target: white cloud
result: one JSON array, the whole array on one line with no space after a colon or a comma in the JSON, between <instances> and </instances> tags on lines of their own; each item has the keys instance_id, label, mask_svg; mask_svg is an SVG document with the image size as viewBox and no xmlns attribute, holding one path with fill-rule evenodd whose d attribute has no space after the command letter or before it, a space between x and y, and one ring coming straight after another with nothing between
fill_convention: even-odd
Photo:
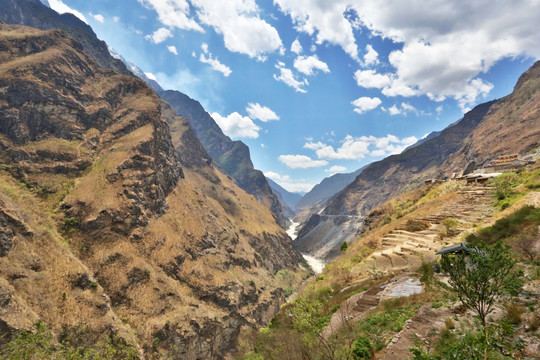
<instances>
[{"instance_id":1,"label":"white cloud","mask_svg":"<svg viewBox=\"0 0 540 360\"><path fill-rule=\"evenodd\" d=\"M399 96L409 97L418 94L415 90L402 83L394 74L379 74L374 70L357 70L354 75L354 77L358 85L365 88L373 88L382 89L383 94L390 97Z\"/></svg>"},{"instance_id":2,"label":"white cloud","mask_svg":"<svg viewBox=\"0 0 540 360\"><path fill-rule=\"evenodd\" d=\"M325 73L329 73L330 71L327 64L319 59L316 54L311 56L298 56L294 61L294 67L300 72L308 76L315 74L314 70L319 70Z\"/></svg>"},{"instance_id":3,"label":"white cloud","mask_svg":"<svg viewBox=\"0 0 540 360\"><path fill-rule=\"evenodd\" d=\"M308 183L304 182L304 180L294 180L289 177L291 176L286 175L282 176L275 172L270 171L263 174L267 177L271 179L277 183L285 189L290 192L309 192L316 184Z\"/></svg>"},{"instance_id":4,"label":"white cloud","mask_svg":"<svg viewBox=\"0 0 540 360\"><path fill-rule=\"evenodd\" d=\"M361 97L351 102L351 104L355 107L354 110L356 113L361 114L374 109L380 105L382 103L380 99L376 97L371 98L369 97Z\"/></svg>"},{"instance_id":5,"label":"white cloud","mask_svg":"<svg viewBox=\"0 0 540 360\"><path fill-rule=\"evenodd\" d=\"M279 116L273 111L269 108L265 106L262 106L258 103L248 103L246 110L249 116L254 119L257 119L263 122L266 122L274 120L279 120Z\"/></svg>"},{"instance_id":6,"label":"white cloud","mask_svg":"<svg viewBox=\"0 0 540 360\"><path fill-rule=\"evenodd\" d=\"M114 16L113 19L114 22L119 22L120 21L120 17L116 16Z\"/></svg>"},{"instance_id":7,"label":"white cloud","mask_svg":"<svg viewBox=\"0 0 540 360\"><path fill-rule=\"evenodd\" d=\"M439 115L441 114L443 110L443 106L441 105L439 106L435 109L435 110L438 116Z\"/></svg>"},{"instance_id":8,"label":"white cloud","mask_svg":"<svg viewBox=\"0 0 540 360\"><path fill-rule=\"evenodd\" d=\"M336 165L329 168L330 169L325 169L324 171L333 175L339 173L344 173L347 169L347 168L343 166Z\"/></svg>"},{"instance_id":9,"label":"white cloud","mask_svg":"<svg viewBox=\"0 0 540 360\"><path fill-rule=\"evenodd\" d=\"M400 106L394 105L388 109L390 115L397 115L401 114L406 116L408 112L412 112L418 115L418 113L417 109L413 106L407 103L402 102Z\"/></svg>"},{"instance_id":10,"label":"white cloud","mask_svg":"<svg viewBox=\"0 0 540 360\"><path fill-rule=\"evenodd\" d=\"M275 67L281 71L279 75L274 74L273 76L276 81L279 81L284 83L290 87L294 88L297 92L306 93L308 92L302 87L309 85L307 79L300 81L296 79L291 69L284 67L286 66L282 62L278 62L278 63Z\"/></svg>"},{"instance_id":11,"label":"white cloud","mask_svg":"<svg viewBox=\"0 0 540 360\"><path fill-rule=\"evenodd\" d=\"M223 35L226 48L230 51L245 54L249 56L260 60L264 60L264 54L279 51L282 47L282 43L277 30L259 17L259 9L254 0L231 0L227 1L205 0L191 0L191 4L195 7L200 22L214 28L216 32Z\"/></svg>"},{"instance_id":12,"label":"white cloud","mask_svg":"<svg viewBox=\"0 0 540 360\"><path fill-rule=\"evenodd\" d=\"M257 138L260 127L254 124L252 120L249 117L240 115L238 112L234 112L225 117L215 112L211 114L212 117L220 127L225 134L233 138Z\"/></svg>"},{"instance_id":13,"label":"white cloud","mask_svg":"<svg viewBox=\"0 0 540 360\"><path fill-rule=\"evenodd\" d=\"M291 52L292 52L298 55L302 53L303 49L298 39L295 39L291 45Z\"/></svg>"},{"instance_id":14,"label":"white cloud","mask_svg":"<svg viewBox=\"0 0 540 360\"><path fill-rule=\"evenodd\" d=\"M345 1L334 1L306 0L302 1L292 0L274 0L274 3L278 4L281 11L285 14L290 15L298 31L316 36L316 43L319 44L326 42L339 45L354 59L359 61L358 54L358 49L355 40L351 23L345 18L344 13L347 11L348 5Z\"/></svg>"},{"instance_id":15,"label":"white cloud","mask_svg":"<svg viewBox=\"0 0 540 360\"><path fill-rule=\"evenodd\" d=\"M66 13L70 13L74 15L81 20L86 23L88 23L86 19L82 13L68 6L61 0L49 0L48 3L49 1L50 8L61 14Z\"/></svg>"},{"instance_id":16,"label":"white cloud","mask_svg":"<svg viewBox=\"0 0 540 360\"><path fill-rule=\"evenodd\" d=\"M90 13L90 17L91 16L97 21L103 24L105 20L104 16L100 14L94 14Z\"/></svg>"},{"instance_id":17,"label":"white cloud","mask_svg":"<svg viewBox=\"0 0 540 360\"><path fill-rule=\"evenodd\" d=\"M418 140L413 136L400 139L394 135L388 134L387 136L378 138L373 136L367 136L355 137L348 135L340 142L340 146L336 148L330 145L320 142L315 143L311 142L306 143L303 147L314 151L319 159L336 160L359 160L369 156L386 156L399 153Z\"/></svg>"},{"instance_id":18,"label":"white cloud","mask_svg":"<svg viewBox=\"0 0 540 360\"><path fill-rule=\"evenodd\" d=\"M208 47L207 44L203 43L201 47L202 47L204 54L200 54L199 60L200 62L208 64L214 70L220 72L226 77L228 77L232 72L232 70L227 66L221 63L217 58L213 58L211 53L208 51ZM209 55L206 58L205 54Z\"/></svg>"},{"instance_id":19,"label":"white cloud","mask_svg":"<svg viewBox=\"0 0 540 360\"><path fill-rule=\"evenodd\" d=\"M191 30L200 32L204 32L203 28L191 17L189 3L185 0L137 0L148 8L155 10L158 15L158 20L164 25L171 28L175 27L182 30Z\"/></svg>"},{"instance_id":20,"label":"white cloud","mask_svg":"<svg viewBox=\"0 0 540 360\"><path fill-rule=\"evenodd\" d=\"M178 53L177 48L173 45L169 45L171 46L167 46L168 51L174 54L174 55L178 55Z\"/></svg>"},{"instance_id":21,"label":"white cloud","mask_svg":"<svg viewBox=\"0 0 540 360\"><path fill-rule=\"evenodd\" d=\"M143 73L145 74L145 76L151 80L157 81L157 80L156 76L152 73L148 72Z\"/></svg>"},{"instance_id":22,"label":"white cloud","mask_svg":"<svg viewBox=\"0 0 540 360\"><path fill-rule=\"evenodd\" d=\"M328 164L328 162L324 160L314 160L307 156L303 155L280 155L278 159L288 167L293 169L300 168L304 169L324 166Z\"/></svg>"},{"instance_id":23,"label":"white cloud","mask_svg":"<svg viewBox=\"0 0 540 360\"><path fill-rule=\"evenodd\" d=\"M354 77L358 85L365 88L376 88L381 89L387 87L391 84L391 78L387 75L379 74L374 70L359 70L355 72Z\"/></svg>"},{"instance_id":24,"label":"white cloud","mask_svg":"<svg viewBox=\"0 0 540 360\"><path fill-rule=\"evenodd\" d=\"M384 95L391 96L429 95L431 99L454 98L462 109L467 109L488 93L491 85L481 80L481 74L486 72L498 61L506 57L514 57L524 54L536 58L540 58L540 38L537 33L540 0L493 1L488 3L480 1L452 1L442 0L414 1L390 0L382 2L372 1L342 0L325 1L315 0L275 0L282 12L290 15L299 30L316 38L318 43L325 41L339 45L356 60L357 54L352 28L358 28L372 36L387 38L399 44L399 49L389 53L389 65L396 71L391 74L394 81L382 90Z\"/></svg>"},{"instance_id":25,"label":"white cloud","mask_svg":"<svg viewBox=\"0 0 540 360\"><path fill-rule=\"evenodd\" d=\"M161 43L167 39L173 36L171 30L167 28L160 28L151 35L146 35L145 38L157 44Z\"/></svg>"},{"instance_id":26,"label":"white cloud","mask_svg":"<svg viewBox=\"0 0 540 360\"><path fill-rule=\"evenodd\" d=\"M364 65L366 66L375 65L379 63L378 56L378 52L374 50L372 46L369 43L366 47L366 53L364 56Z\"/></svg>"}]
</instances>

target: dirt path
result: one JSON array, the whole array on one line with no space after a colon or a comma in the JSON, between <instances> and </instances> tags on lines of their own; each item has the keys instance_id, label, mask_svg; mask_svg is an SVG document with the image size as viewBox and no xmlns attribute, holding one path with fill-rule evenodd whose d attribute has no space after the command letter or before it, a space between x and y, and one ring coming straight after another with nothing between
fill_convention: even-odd
<instances>
[{"instance_id":1,"label":"dirt path","mask_svg":"<svg viewBox=\"0 0 540 360\"><path fill-rule=\"evenodd\" d=\"M467 186L457 192L460 196L442 206L434 213L417 219L429 224L429 229L414 232L403 230L394 230L383 237L377 250L360 264L352 272L354 276L362 273L377 272L381 275L388 274L397 274L405 271L416 271L423 262L431 262L437 259L436 252L445 246L457 242L456 237L462 232L471 228L476 224L480 223L493 212L492 204L491 188L482 186ZM449 218L456 219L460 225L454 231L453 236L441 240L440 233L444 228L443 221Z\"/></svg>"}]
</instances>

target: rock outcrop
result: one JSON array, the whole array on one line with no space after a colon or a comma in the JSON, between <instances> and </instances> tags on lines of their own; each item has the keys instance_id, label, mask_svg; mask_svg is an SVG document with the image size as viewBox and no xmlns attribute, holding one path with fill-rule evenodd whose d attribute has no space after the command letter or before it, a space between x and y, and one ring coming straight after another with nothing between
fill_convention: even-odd
<instances>
[{"instance_id":1,"label":"rock outcrop","mask_svg":"<svg viewBox=\"0 0 540 360\"><path fill-rule=\"evenodd\" d=\"M178 91L168 90L159 93L162 98L173 106L178 115L186 117L189 121L197 136L208 153L215 162L217 166L236 181L237 185L253 196L260 202L271 210L280 225L285 228L287 222L282 210L279 200L272 190L263 173L254 167L250 157L249 149L242 141L233 141L223 133L217 124L199 102Z\"/></svg>"}]
</instances>

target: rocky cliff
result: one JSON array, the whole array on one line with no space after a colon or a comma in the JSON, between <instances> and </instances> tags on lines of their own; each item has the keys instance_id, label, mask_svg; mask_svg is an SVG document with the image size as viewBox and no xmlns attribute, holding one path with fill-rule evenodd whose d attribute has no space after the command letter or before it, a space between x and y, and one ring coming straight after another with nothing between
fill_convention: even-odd
<instances>
[{"instance_id":1,"label":"rocky cliff","mask_svg":"<svg viewBox=\"0 0 540 360\"><path fill-rule=\"evenodd\" d=\"M424 180L431 178L444 179L470 172L501 155L515 153L525 153L540 146L540 63L536 62L519 80L512 94L502 99L479 105L465 115L461 120L445 129L437 136L399 154L371 164L348 186L332 198L323 211L310 217L300 231L297 239L294 243L296 248L303 252L309 252L323 258L330 258L339 254L339 245L344 241L351 241L362 232L365 215L377 205L403 192L421 186Z\"/></svg>"},{"instance_id":2,"label":"rocky cliff","mask_svg":"<svg viewBox=\"0 0 540 360\"><path fill-rule=\"evenodd\" d=\"M240 187L253 196L260 202L271 210L280 225L285 228L287 222L282 210L279 200L270 187L263 173L254 167L250 157L249 149L242 141L233 141L224 134L212 118L199 102L178 91L169 90L158 93L162 98L171 104L178 114L187 118L199 139L218 167L233 178Z\"/></svg>"},{"instance_id":3,"label":"rocky cliff","mask_svg":"<svg viewBox=\"0 0 540 360\"><path fill-rule=\"evenodd\" d=\"M219 359L232 350L241 327L266 324L284 301L284 289L296 286L304 272L298 265L302 260L269 210L211 165L210 157L195 136L186 118L180 117L141 80L102 67L84 51L84 46L59 30L42 31L32 28L0 24L0 299L0 330L7 339L20 329L28 329L38 319L49 325L54 333L75 334L82 326L96 336L117 336L138 349L143 357L199 359Z\"/></svg>"},{"instance_id":4,"label":"rocky cliff","mask_svg":"<svg viewBox=\"0 0 540 360\"><path fill-rule=\"evenodd\" d=\"M67 34L76 39L82 46L85 52L95 59L100 66L106 68L111 69L124 74L131 74L122 61L114 58L108 52L106 43L98 39L90 26L86 24L70 13L60 14L44 5L38 0L0 0L0 19L8 24L16 24L29 26L44 30L55 29L61 29Z\"/></svg>"}]
</instances>

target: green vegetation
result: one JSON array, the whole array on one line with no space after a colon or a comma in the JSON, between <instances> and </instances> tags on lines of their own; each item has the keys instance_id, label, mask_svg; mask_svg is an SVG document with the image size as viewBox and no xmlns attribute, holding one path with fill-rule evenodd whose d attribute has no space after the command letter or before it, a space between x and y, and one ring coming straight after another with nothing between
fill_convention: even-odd
<instances>
[{"instance_id":1,"label":"green vegetation","mask_svg":"<svg viewBox=\"0 0 540 360\"><path fill-rule=\"evenodd\" d=\"M540 208L536 208L532 206L525 206L509 215L499 220L492 226L482 229L475 234L468 235L466 239L469 244L478 244L485 243L490 244L499 240L503 240L509 242L516 239L523 234L531 234L528 236L534 236L538 234L538 226L540 226Z\"/></svg>"},{"instance_id":2,"label":"green vegetation","mask_svg":"<svg viewBox=\"0 0 540 360\"><path fill-rule=\"evenodd\" d=\"M341 252L346 252L348 247L348 246L347 242L343 242L340 247Z\"/></svg>"},{"instance_id":3,"label":"green vegetation","mask_svg":"<svg viewBox=\"0 0 540 360\"><path fill-rule=\"evenodd\" d=\"M519 272L514 270L515 261L512 257L509 246L498 241L491 245L485 243L476 245L468 253L452 254L446 254L442 256L440 262L442 271L450 276L450 285L464 305L475 312L479 317L483 327L486 328L486 317L493 311L496 301L505 294L516 295L523 284Z\"/></svg>"},{"instance_id":4,"label":"green vegetation","mask_svg":"<svg viewBox=\"0 0 540 360\"><path fill-rule=\"evenodd\" d=\"M67 233L71 233L75 231L79 226L79 222L76 218L72 217L65 217L63 220L63 231Z\"/></svg>"},{"instance_id":5,"label":"green vegetation","mask_svg":"<svg viewBox=\"0 0 540 360\"><path fill-rule=\"evenodd\" d=\"M108 360L121 359L132 360L139 359L139 353L134 347L128 344L122 339L111 335L101 340L93 339L90 333L87 329L81 327L70 332L63 331L58 341L45 324L41 322L36 322L34 332L21 331L15 337L0 348L0 358L6 360L85 360L89 359L96 360Z\"/></svg>"}]
</instances>

